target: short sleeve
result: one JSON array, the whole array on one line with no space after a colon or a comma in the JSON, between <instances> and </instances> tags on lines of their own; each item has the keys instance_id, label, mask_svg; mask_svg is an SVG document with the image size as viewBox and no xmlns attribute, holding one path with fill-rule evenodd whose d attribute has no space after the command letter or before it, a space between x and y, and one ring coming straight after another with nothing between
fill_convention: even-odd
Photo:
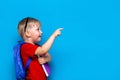
<instances>
[{"instance_id":1,"label":"short sleeve","mask_svg":"<svg viewBox=\"0 0 120 80\"><path fill-rule=\"evenodd\" d=\"M38 45L31 44L29 43L25 43L27 44L23 44L21 47L21 55L25 55L24 56L33 58L35 56L35 52L38 47Z\"/></svg>"}]
</instances>

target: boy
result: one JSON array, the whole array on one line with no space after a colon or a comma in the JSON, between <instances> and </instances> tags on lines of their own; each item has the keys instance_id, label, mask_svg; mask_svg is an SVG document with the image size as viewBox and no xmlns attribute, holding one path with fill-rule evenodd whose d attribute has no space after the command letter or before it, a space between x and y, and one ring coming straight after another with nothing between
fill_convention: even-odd
<instances>
[{"instance_id":1,"label":"boy","mask_svg":"<svg viewBox=\"0 0 120 80\"><path fill-rule=\"evenodd\" d=\"M26 18L25 18L19 22L18 27L18 31L21 37L23 38L24 42L25 42L27 43L22 45L20 51L22 52L20 53L22 58L24 68L29 58L33 59L32 60L28 68L26 76L26 80L47 80L45 73L41 65L42 64L49 62L51 57L50 58L50 53L49 55L48 51L51 47L56 37L60 35L62 33L59 31L63 29L61 28L57 29L50 37L47 41L46 43L41 46L37 45L36 43L40 41L41 39L42 33L40 29L41 24L40 23L37 19L28 17Z\"/></svg>"}]
</instances>

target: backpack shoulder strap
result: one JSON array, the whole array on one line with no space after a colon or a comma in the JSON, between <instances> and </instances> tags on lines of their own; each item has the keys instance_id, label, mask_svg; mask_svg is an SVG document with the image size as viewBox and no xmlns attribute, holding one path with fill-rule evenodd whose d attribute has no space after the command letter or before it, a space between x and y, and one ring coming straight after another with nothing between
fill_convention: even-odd
<instances>
[{"instance_id":1,"label":"backpack shoulder strap","mask_svg":"<svg viewBox=\"0 0 120 80\"><path fill-rule=\"evenodd\" d=\"M29 58L27 62L25 67L25 71L27 71L31 61L33 60L30 58ZM19 43L22 47L23 44L26 44L26 42L19 41Z\"/></svg>"},{"instance_id":2,"label":"backpack shoulder strap","mask_svg":"<svg viewBox=\"0 0 120 80\"><path fill-rule=\"evenodd\" d=\"M20 41L17 42L19 43L15 46L14 46L13 50L14 48L14 53L15 53L19 52L19 54L14 55L14 57L20 55L20 50L21 46L24 44L26 44L26 42ZM30 57L27 62L25 68L25 70L26 72L28 68L32 59ZM16 48L17 48L17 49L16 50Z\"/></svg>"},{"instance_id":3,"label":"backpack shoulder strap","mask_svg":"<svg viewBox=\"0 0 120 80\"><path fill-rule=\"evenodd\" d=\"M25 71L27 71L31 61L33 60L30 58L29 58L27 62L25 67Z\"/></svg>"}]
</instances>

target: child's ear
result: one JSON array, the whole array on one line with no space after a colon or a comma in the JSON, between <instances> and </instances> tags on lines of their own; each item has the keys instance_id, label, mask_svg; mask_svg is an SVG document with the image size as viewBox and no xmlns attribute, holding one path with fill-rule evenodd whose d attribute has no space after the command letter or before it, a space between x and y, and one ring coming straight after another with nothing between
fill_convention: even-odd
<instances>
[{"instance_id":1,"label":"child's ear","mask_svg":"<svg viewBox=\"0 0 120 80\"><path fill-rule=\"evenodd\" d=\"M26 36L29 37L31 36L30 31L31 30L26 30L25 33Z\"/></svg>"}]
</instances>

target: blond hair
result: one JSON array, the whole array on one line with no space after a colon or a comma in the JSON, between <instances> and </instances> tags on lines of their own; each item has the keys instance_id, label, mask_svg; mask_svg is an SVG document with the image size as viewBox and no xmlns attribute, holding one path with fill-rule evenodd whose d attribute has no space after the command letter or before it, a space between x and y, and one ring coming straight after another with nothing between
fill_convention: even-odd
<instances>
[{"instance_id":1,"label":"blond hair","mask_svg":"<svg viewBox=\"0 0 120 80\"><path fill-rule=\"evenodd\" d=\"M41 25L39 21L37 19L29 17L27 17L23 19L19 22L18 26L18 30L19 34L22 38L24 37L24 33L26 30L26 29L30 28L35 24L37 24L39 27Z\"/></svg>"}]
</instances>

